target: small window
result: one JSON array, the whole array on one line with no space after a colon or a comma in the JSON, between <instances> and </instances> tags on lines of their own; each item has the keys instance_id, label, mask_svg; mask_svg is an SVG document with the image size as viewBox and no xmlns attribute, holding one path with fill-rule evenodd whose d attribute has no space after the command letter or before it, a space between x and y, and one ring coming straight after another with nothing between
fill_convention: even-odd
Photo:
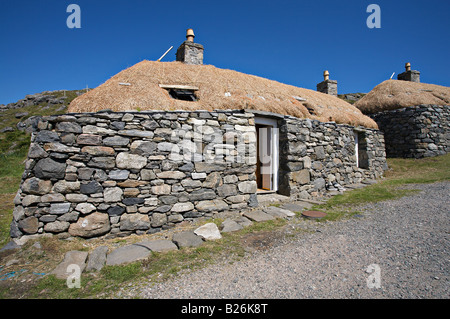
<instances>
[{"instance_id":1,"label":"small window","mask_svg":"<svg viewBox=\"0 0 450 319\"><path fill-rule=\"evenodd\" d=\"M160 87L168 91L169 94L172 98L180 100L189 101L197 101L198 99L195 93L199 88L194 86L184 85L159 84Z\"/></svg>"},{"instance_id":2,"label":"small window","mask_svg":"<svg viewBox=\"0 0 450 319\"><path fill-rule=\"evenodd\" d=\"M197 101L197 98L194 91L190 90L170 89L169 90L169 94L172 98L180 100L189 101Z\"/></svg>"}]
</instances>

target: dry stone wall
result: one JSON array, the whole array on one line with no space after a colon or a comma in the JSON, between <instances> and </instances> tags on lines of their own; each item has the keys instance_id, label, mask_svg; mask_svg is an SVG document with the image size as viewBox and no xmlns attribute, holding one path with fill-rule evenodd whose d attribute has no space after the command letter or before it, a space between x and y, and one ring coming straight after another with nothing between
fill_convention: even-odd
<instances>
[{"instance_id":1,"label":"dry stone wall","mask_svg":"<svg viewBox=\"0 0 450 319\"><path fill-rule=\"evenodd\" d=\"M173 226L181 221L240 209L256 205L256 183L255 179L256 149L249 144L255 143L255 128L252 114L241 112L182 112L112 113L108 112L73 114L44 117L38 122L38 129L32 136L28 157L20 188L14 200L15 206L11 228L11 237L16 238L35 234L50 233L63 238L74 236L86 238L105 235L111 236L150 233Z\"/></svg>"},{"instance_id":2,"label":"dry stone wall","mask_svg":"<svg viewBox=\"0 0 450 319\"><path fill-rule=\"evenodd\" d=\"M358 128L356 131L353 126L338 124L331 122L325 123L314 120L285 117L280 130L280 170L280 192L297 198L310 198L331 189L336 190L350 184L356 184L381 177L387 168L383 134L379 130ZM358 131L364 134L368 164L367 168L359 168L356 161L355 144L355 135Z\"/></svg>"},{"instance_id":3,"label":"dry stone wall","mask_svg":"<svg viewBox=\"0 0 450 319\"><path fill-rule=\"evenodd\" d=\"M168 111L79 113L44 117L37 121L37 128L32 134L30 147L20 188L14 200L15 206L10 234L15 238L53 234L60 238L77 237L88 238L100 236L112 237L151 233L172 227L181 222L201 217L228 216L258 205L256 176L257 150L255 114L244 110L212 111ZM356 164L354 128L350 126L277 115L279 131L279 192L294 198L310 198L328 191L337 185L355 184L380 177L386 167L383 135L380 131L358 128L363 133L368 165L365 170ZM271 116L260 111L257 116Z\"/></svg>"},{"instance_id":4,"label":"dry stone wall","mask_svg":"<svg viewBox=\"0 0 450 319\"><path fill-rule=\"evenodd\" d=\"M388 157L401 157L418 158L442 155L450 152L450 107L437 105L420 105L410 107L376 113L370 115L377 123L381 131L385 132L386 152Z\"/></svg>"}]
</instances>

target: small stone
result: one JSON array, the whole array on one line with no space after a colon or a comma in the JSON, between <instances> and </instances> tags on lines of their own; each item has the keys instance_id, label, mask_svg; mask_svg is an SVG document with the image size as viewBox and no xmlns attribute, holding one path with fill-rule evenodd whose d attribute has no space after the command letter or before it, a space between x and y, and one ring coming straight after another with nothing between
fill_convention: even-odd
<instances>
[{"instance_id":1,"label":"small stone","mask_svg":"<svg viewBox=\"0 0 450 319\"><path fill-rule=\"evenodd\" d=\"M154 227L160 227L167 223L167 215L164 213L153 213L151 217L151 226Z\"/></svg>"},{"instance_id":2,"label":"small stone","mask_svg":"<svg viewBox=\"0 0 450 319\"><path fill-rule=\"evenodd\" d=\"M193 204L190 202L184 202L182 203L177 203L172 207L171 211L174 212L180 213L189 211L194 209L194 204Z\"/></svg>"},{"instance_id":3,"label":"small stone","mask_svg":"<svg viewBox=\"0 0 450 319\"><path fill-rule=\"evenodd\" d=\"M214 223L208 223L194 230L194 233L199 236L205 239L206 240L214 240L221 239L222 237L218 228L216 224Z\"/></svg>"},{"instance_id":4,"label":"small stone","mask_svg":"<svg viewBox=\"0 0 450 319\"><path fill-rule=\"evenodd\" d=\"M83 194L92 194L99 193L103 192L103 187L96 181L92 181L90 182L85 184L81 184L80 188L80 192Z\"/></svg>"},{"instance_id":5,"label":"small stone","mask_svg":"<svg viewBox=\"0 0 450 319\"><path fill-rule=\"evenodd\" d=\"M63 179L65 175L66 164L55 161L49 158L45 158L40 160L39 160L33 169L33 171L36 177L42 179Z\"/></svg>"},{"instance_id":6,"label":"small stone","mask_svg":"<svg viewBox=\"0 0 450 319\"><path fill-rule=\"evenodd\" d=\"M71 206L71 203L54 203L56 204L51 204L50 207L49 213L51 214L58 215L62 215L68 212Z\"/></svg>"},{"instance_id":7,"label":"small stone","mask_svg":"<svg viewBox=\"0 0 450 319\"><path fill-rule=\"evenodd\" d=\"M121 188L117 187L109 187L111 188L106 188L104 191L104 200L106 203L119 202L123 199L122 198L123 192Z\"/></svg>"},{"instance_id":8,"label":"small stone","mask_svg":"<svg viewBox=\"0 0 450 319\"><path fill-rule=\"evenodd\" d=\"M77 138L77 144L82 145L101 145L102 143L102 137L98 135L86 134L80 134Z\"/></svg>"},{"instance_id":9,"label":"small stone","mask_svg":"<svg viewBox=\"0 0 450 319\"><path fill-rule=\"evenodd\" d=\"M67 231L70 225L70 223L66 221L55 221L53 222L52 222L45 224L44 229L45 232L58 233L62 232Z\"/></svg>"},{"instance_id":10,"label":"small stone","mask_svg":"<svg viewBox=\"0 0 450 319\"><path fill-rule=\"evenodd\" d=\"M213 200L205 201L201 201L196 205L196 209L200 211L208 211L206 212L213 211L220 211L228 209L228 204L226 204L223 200L219 199L215 199Z\"/></svg>"},{"instance_id":11,"label":"small stone","mask_svg":"<svg viewBox=\"0 0 450 319\"><path fill-rule=\"evenodd\" d=\"M108 177L109 179L122 181L128 179L130 172L131 171L125 170L112 170L114 171L110 171Z\"/></svg>"},{"instance_id":12,"label":"small stone","mask_svg":"<svg viewBox=\"0 0 450 319\"><path fill-rule=\"evenodd\" d=\"M131 154L123 152L117 155L116 160L116 164L118 168L125 169L141 169L147 164L147 160L146 158L139 155Z\"/></svg>"},{"instance_id":13,"label":"small stone","mask_svg":"<svg viewBox=\"0 0 450 319\"><path fill-rule=\"evenodd\" d=\"M85 215L91 213L91 212L96 210L96 208L93 204L89 203L79 203L75 208L75 210L80 212Z\"/></svg>"}]
</instances>

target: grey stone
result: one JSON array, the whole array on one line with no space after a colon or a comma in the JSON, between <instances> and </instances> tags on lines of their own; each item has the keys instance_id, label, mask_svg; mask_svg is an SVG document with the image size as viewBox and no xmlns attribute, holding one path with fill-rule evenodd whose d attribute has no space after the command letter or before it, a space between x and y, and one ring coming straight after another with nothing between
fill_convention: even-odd
<instances>
[{"instance_id":1,"label":"grey stone","mask_svg":"<svg viewBox=\"0 0 450 319\"><path fill-rule=\"evenodd\" d=\"M102 143L102 137L98 135L86 134L80 134L77 138L76 142L80 145L101 145Z\"/></svg>"},{"instance_id":2,"label":"grey stone","mask_svg":"<svg viewBox=\"0 0 450 319\"><path fill-rule=\"evenodd\" d=\"M183 172L175 171L164 171L160 173L158 173L156 174L158 178L165 179L181 179L185 177L185 175Z\"/></svg>"},{"instance_id":3,"label":"grey stone","mask_svg":"<svg viewBox=\"0 0 450 319\"><path fill-rule=\"evenodd\" d=\"M71 203L53 203L55 204L51 204L50 207L49 213L51 214L58 215L62 215L68 212L71 206Z\"/></svg>"},{"instance_id":4,"label":"grey stone","mask_svg":"<svg viewBox=\"0 0 450 319\"><path fill-rule=\"evenodd\" d=\"M65 194L76 192L79 190L80 190L81 183L77 181L75 182L70 182L63 180L59 180L61 181L56 182L54 186L53 187L53 191Z\"/></svg>"},{"instance_id":5,"label":"grey stone","mask_svg":"<svg viewBox=\"0 0 450 319\"><path fill-rule=\"evenodd\" d=\"M22 200L22 205L26 207L27 206L29 206L33 204L38 203L41 201L41 197L40 196L32 195L26 195Z\"/></svg>"},{"instance_id":6,"label":"grey stone","mask_svg":"<svg viewBox=\"0 0 450 319\"><path fill-rule=\"evenodd\" d=\"M64 260L49 274L54 274L58 279L67 279L72 273L73 275L73 270L70 270L69 265L77 265L82 273L86 266L86 260L88 256L88 252L78 251L70 251L65 254Z\"/></svg>"},{"instance_id":7,"label":"grey stone","mask_svg":"<svg viewBox=\"0 0 450 319\"><path fill-rule=\"evenodd\" d=\"M92 194L99 193L103 192L103 188L100 183L99 183L96 181L92 181L90 182L85 184L81 184L80 188L80 192L83 194Z\"/></svg>"},{"instance_id":8,"label":"grey stone","mask_svg":"<svg viewBox=\"0 0 450 319\"><path fill-rule=\"evenodd\" d=\"M243 215L253 221L258 222L266 221L275 219L272 215L265 213L264 212L260 210L255 210L257 211L253 211L245 212Z\"/></svg>"},{"instance_id":9,"label":"grey stone","mask_svg":"<svg viewBox=\"0 0 450 319\"><path fill-rule=\"evenodd\" d=\"M218 228L216 224L214 223L208 223L206 224L201 226L194 230L194 233L199 236L205 239L206 240L214 240L221 239L222 237Z\"/></svg>"},{"instance_id":10,"label":"grey stone","mask_svg":"<svg viewBox=\"0 0 450 319\"><path fill-rule=\"evenodd\" d=\"M133 130L120 130L118 133L118 134L126 136L136 137L149 138L153 138L154 134L152 131Z\"/></svg>"},{"instance_id":11,"label":"grey stone","mask_svg":"<svg viewBox=\"0 0 450 319\"><path fill-rule=\"evenodd\" d=\"M232 184L225 184L223 185L218 187L217 190L219 196L222 197L226 197L236 195L238 192L236 185Z\"/></svg>"},{"instance_id":12,"label":"grey stone","mask_svg":"<svg viewBox=\"0 0 450 319\"><path fill-rule=\"evenodd\" d=\"M129 138L127 138L119 136L115 136L111 137L108 137L103 140L103 144L107 146L124 146L128 145L129 141L130 141Z\"/></svg>"},{"instance_id":13,"label":"grey stone","mask_svg":"<svg viewBox=\"0 0 450 319\"><path fill-rule=\"evenodd\" d=\"M198 236L193 232L189 231L182 231L184 232L175 233L172 238L172 240L179 248L188 247L195 247L200 246L203 242L202 238Z\"/></svg>"},{"instance_id":14,"label":"grey stone","mask_svg":"<svg viewBox=\"0 0 450 319\"><path fill-rule=\"evenodd\" d=\"M62 221L71 222L75 222L77 221L79 216L79 212L75 211L73 211L62 215L58 217L57 216L57 220Z\"/></svg>"},{"instance_id":15,"label":"grey stone","mask_svg":"<svg viewBox=\"0 0 450 319\"><path fill-rule=\"evenodd\" d=\"M88 164L91 167L99 168L104 169L111 169L115 168L116 162L114 158L115 157L92 157Z\"/></svg>"},{"instance_id":16,"label":"grey stone","mask_svg":"<svg viewBox=\"0 0 450 319\"><path fill-rule=\"evenodd\" d=\"M129 206L135 205L142 204L146 201L145 200L144 198L138 198L130 197L128 198L124 198L122 202L124 205Z\"/></svg>"},{"instance_id":17,"label":"grey stone","mask_svg":"<svg viewBox=\"0 0 450 319\"><path fill-rule=\"evenodd\" d=\"M167 223L167 215L164 213L153 213L151 217L151 226L154 227L160 227L163 225Z\"/></svg>"},{"instance_id":18,"label":"grey stone","mask_svg":"<svg viewBox=\"0 0 450 319\"><path fill-rule=\"evenodd\" d=\"M74 202L77 203L86 201L88 198L88 196L83 194L66 194L66 200L70 202Z\"/></svg>"},{"instance_id":19,"label":"grey stone","mask_svg":"<svg viewBox=\"0 0 450 319\"><path fill-rule=\"evenodd\" d=\"M149 215L137 213L129 214L126 213L121 216L120 223L120 230L146 230L150 228L150 220L148 216Z\"/></svg>"},{"instance_id":20,"label":"grey stone","mask_svg":"<svg viewBox=\"0 0 450 319\"><path fill-rule=\"evenodd\" d=\"M196 204L196 209L200 211L208 211L206 212L215 211L220 211L228 209L228 204L226 204L223 200L219 199L213 199L215 200L211 200L201 201Z\"/></svg>"},{"instance_id":21,"label":"grey stone","mask_svg":"<svg viewBox=\"0 0 450 319\"><path fill-rule=\"evenodd\" d=\"M56 124L56 131L58 131L68 133L82 133L82 129L81 127L78 123L72 122L60 122Z\"/></svg>"},{"instance_id":22,"label":"grey stone","mask_svg":"<svg viewBox=\"0 0 450 319\"><path fill-rule=\"evenodd\" d=\"M48 193L50 194L43 195L41 198L41 202L46 203L63 202L65 201L65 196L59 193Z\"/></svg>"},{"instance_id":23,"label":"grey stone","mask_svg":"<svg viewBox=\"0 0 450 319\"><path fill-rule=\"evenodd\" d=\"M91 271L95 270L96 271L100 271L104 266L106 262L106 259L108 248L107 246L101 246L96 248L89 254L88 264L87 262L86 272L87 271Z\"/></svg>"},{"instance_id":24,"label":"grey stone","mask_svg":"<svg viewBox=\"0 0 450 319\"><path fill-rule=\"evenodd\" d=\"M256 193L257 189L257 185L256 181L245 181L239 183L238 186L239 191L245 194L251 194Z\"/></svg>"},{"instance_id":25,"label":"grey stone","mask_svg":"<svg viewBox=\"0 0 450 319\"><path fill-rule=\"evenodd\" d=\"M325 188L326 183L325 179L321 178L318 178L313 181L314 188L317 190L321 190Z\"/></svg>"},{"instance_id":26,"label":"grey stone","mask_svg":"<svg viewBox=\"0 0 450 319\"><path fill-rule=\"evenodd\" d=\"M89 203L79 203L75 208L75 210L81 212L81 213L87 215L85 214L91 213L91 212L96 210L96 208L93 204Z\"/></svg>"},{"instance_id":27,"label":"grey stone","mask_svg":"<svg viewBox=\"0 0 450 319\"><path fill-rule=\"evenodd\" d=\"M213 199L217 197L216 193L213 190L209 189L201 189L193 191L189 195L189 200L192 201L196 201Z\"/></svg>"},{"instance_id":28,"label":"grey stone","mask_svg":"<svg viewBox=\"0 0 450 319\"><path fill-rule=\"evenodd\" d=\"M144 246L152 251L160 252L164 252L178 250L178 248L172 241L168 240L148 240L150 241L145 241L134 244L137 245Z\"/></svg>"},{"instance_id":29,"label":"grey stone","mask_svg":"<svg viewBox=\"0 0 450 319\"><path fill-rule=\"evenodd\" d=\"M151 155L156 151L157 147L157 143L149 141L145 141L139 140L133 142L130 147L130 152L133 154L139 154L137 155L147 156Z\"/></svg>"},{"instance_id":30,"label":"grey stone","mask_svg":"<svg viewBox=\"0 0 450 319\"><path fill-rule=\"evenodd\" d=\"M118 216L122 215L125 211L125 208L120 206L114 206L109 208L108 208L107 212L109 216Z\"/></svg>"},{"instance_id":31,"label":"grey stone","mask_svg":"<svg viewBox=\"0 0 450 319\"><path fill-rule=\"evenodd\" d=\"M193 204L190 202L181 202L183 203L178 203L174 204L171 210L173 212L180 213L189 211L194 209L194 204Z\"/></svg>"},{"instance_id":32,"label":"grey stone","mask_svg":"<svg viewBox=\"0 0 450 319\"><path fill-rule=\"evenodd\" d=\"M52 185L51 181L47 180L41 180L37 178L33 177L28 179L27 179L22 183L22 187L21 187L23 192L36 195L42 195L47 193L51 191Z\"/></svg>"},{"instance_id":33,"label":"grey stone","mask_svg":"<svg viewBox=\"0 0 450 319\"><path fill-rule=\"evenodd\" d=\"M236 222L236 221L229 218L222 222L221 227L220 227L222 232L230 232L239 231L239 230L243 229L243 226Z\"/></svg>"},{"instance_id":34,"label":"grey stone","mask_svg":"<svg viewBox=\"0 0 450 319\"><path fill-rule=\"evenodd\" d=\"M134 262L140 260L148 258L152 251L144 246L138 245L131 245L123 246L116 249L107 255L106 261L106 265L117 265Z\"/></svg>"},{"instance_id":35,"label":"grey stone","mask_svg":"<svg viewBox=\"0 0 450 319\"><path fill-rule=\"evenodd\" d=\"M67 231L70 225L70 223L66 221L53 221L55 222L50 222L46 224L45 223L44 230L45 232L58 233L62 232Z\"/></svg>"},{"instance_id":36,"label":"grey stone","mask_svg":"<svg viewBox=\"0 0 450 319\"><path fill-rule=\"evenodd\" d=\"M46 130L42 130L36 134L35 142L38 143L60 142L60 138L59 135L55 132Z\"/></svg>"},{"instance_id":37,"label":"grey stone","mask_svg":"<svg viewBox=\"0 0 450 319\"><path fill-rule=\"evenodd\" d=\"M43 158L48 156L48 154L42 147L37 144L33 143L31 143L28 154L28 158L35 158L33 159L39 158Z\"/></svg>"},{"instance_id":38,"label":"grey stone","mask_svg":"<svg viewBox=\"0 0 450 319\"><path fill-rule=\"evenodd\" d=\"M122 199L123 192L121 188L117 187L109 187L111 188L106 188L104 191L104 201L107 203L120 202Z\"/></svg>"},{"instance_id":39,"label":"grey stone","mask_svg":"<svg viewBox=\"0 0 450 319\"><path fill-rule=\"evenodd\" d=\"M108 177L109 179L123 181L127 179L130 173L128 170L114 170L109 172Z\"/></svg>"},{"instance_id":40,"label":"grey stone","mask_svg":"<svg viewBox=\"0 0 450 319\"><path fill-rule=\"evenodd\" d=\"M45 158L38 161L33 170L36 177L42 179L63 179L65 175L66 164L55 161L49 158Z\"/></svg>"},{"instance_id":41,"label":"grey stone","mask_svg":"<svg viewBox=\"0 0 450 319\"><path fill-rule=\"evenodd\" d=\"M264 209L264 213L265 212L277 218L277 217L282 218L294 217L296 215L292 211L285 209L273 206L269 206Z\"/></svg>"}]
</instances>

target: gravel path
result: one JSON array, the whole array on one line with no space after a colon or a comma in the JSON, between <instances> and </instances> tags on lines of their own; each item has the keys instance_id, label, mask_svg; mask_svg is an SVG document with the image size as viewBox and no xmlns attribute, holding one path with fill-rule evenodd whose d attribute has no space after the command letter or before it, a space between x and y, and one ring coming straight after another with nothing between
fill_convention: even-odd
<instances>
[{"instance_id":1,"label":"gravel path","mask_svg":"<svg viewBox=\"0 0 450 319\"><path fill-rule=\"evenodd\" d=\"M364 206L362 217L335 222L321 223L309 223L318 230L307 234L303 233L263 251L258 251L243 259L232 264L218 264L196 271L183 274L169 281L151 286L143 284L140 288L135 287L128 295L143 298L260 298L264 299L309 298L450 298L449 278L450 246L449 238L450 192L450 182L444 182L425 185L412 185L416 189L420 189L421 193L395 200L381 202ZM380 269L381 288L368 288L368 278L377 275L367 270L371 264L376 264Z\"/></svg>"}]
</instances>

